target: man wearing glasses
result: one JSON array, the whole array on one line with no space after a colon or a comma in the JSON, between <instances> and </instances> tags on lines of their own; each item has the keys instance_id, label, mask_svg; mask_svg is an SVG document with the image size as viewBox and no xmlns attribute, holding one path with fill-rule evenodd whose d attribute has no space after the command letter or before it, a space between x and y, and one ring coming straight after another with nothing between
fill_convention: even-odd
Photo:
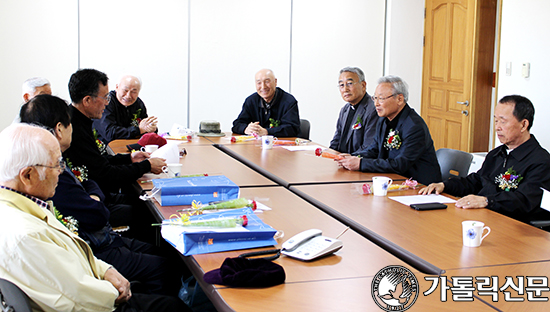
<instances>
[{"instance_id":1,"label":"man wearing glasses","mask_svg":"<svg viewBox=\"0 0 550 312\"><path fill-rule=\"evenodd\" d=\"M146 173L151 172L157 174L162 172L162 167L166 165L165 160L160 158L150 158L148 153L136 152L129 154L119 154L112 156L102 152L106 147L105 143L98 139L92 128L92 119L100 119L110 99L107 75L94 69L80 69L72 75L69 82L69 91L72 102L70 108L73 130L71 146L63 154L64 158L75 167L85 166L89 178L97 182L106 197L105 203L112 213L110 221L113 227L130 224L130 235L150 242L154 233L150 226L145 226L152 220L147 220L150 214L147 208L131 188L131 184ZM147 233L148 229L153 233Z\"/></svg>"},{"instance_id":2,"label":"man wearing glasses","mask_svg":"<svg viewBox=\"0 0 550 312\"><path fill-rule=\"evenodd\" d=\"M330 148L337 151L350 154L359 150L366 149L373 141L376 130L376 125L378 118L374 104L370 96L365 89L367 85L363 71L356 67L346 67L341 69L338 84L342 99L347 102L341 110L338 119L334 136L330 144Z\"/></svg>"},{"instance_id":3,"label":"man wearing glasses","mask_svg":"<svg viewBox=\"0 0 550 312\"><path fill-rule=\"evenodd\" d=\"M4 149L0 156L0 250L0 278L4 278L15 284L25 292L31 300L33 311L165 311L191 311L178 298L164 296L132 293L129 281L116 270L113 266L94 257L89 245L63 225L52 212L56 210L51 201L46 200L54 195L59 175L63 172L64 164L61 157L60 144L48 130L24 124L14 124L0 132L0 143Z\"/></svg>"},{"instance_id":4,"label":"man wearing glasses","mask_svg":"<svg viewBox=\"0 0 550 312\"><path fill-rule=\"evenodd\" d=\"M425 185L435 182L440 182L442 178L433 143L429 130L423 119L407 104L408 98L408 86L400 77L394 76L380 77L373 99L379 118L376 128L376 134L373 142L368 148L355 152L352 157L348 155L338 161L339 165L348 170L359 170L365 172L396 173L415 180Z\"/></svg>"}]
</instances>

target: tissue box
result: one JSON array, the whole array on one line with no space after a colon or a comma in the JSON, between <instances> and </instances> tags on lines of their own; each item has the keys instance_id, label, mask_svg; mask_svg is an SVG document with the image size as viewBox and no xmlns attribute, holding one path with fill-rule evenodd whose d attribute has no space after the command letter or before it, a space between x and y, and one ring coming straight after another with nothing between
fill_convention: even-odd
<instances>
[{"instance_id":1,"label":"tissue box","mask_svg":"<svg viewBox=\"0 0 550 312\"><path fill-rule=\"evenodd\" d=\"M219 201L239 198L239 187L225 176L221 175L219 176L207 176L161 179L155 179L152 181L154 186L153 192L155 198L161 206L190 205L194 200L205 204L214 201Z\"/></svg>"}]
</instances>

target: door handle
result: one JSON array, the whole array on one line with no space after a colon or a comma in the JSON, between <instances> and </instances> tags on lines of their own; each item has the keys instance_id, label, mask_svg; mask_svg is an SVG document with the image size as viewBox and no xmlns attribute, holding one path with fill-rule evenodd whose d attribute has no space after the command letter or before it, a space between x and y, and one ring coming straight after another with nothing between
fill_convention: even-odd
<instances>
[{"instance_id":1,"label":"door handle","mask_svg":"<svg viewBox=\"0 0 550 312\"><path fill-rule=\"evenodd\" d=\"M466 101L462 102L458 101L457 104L466 105L464 106L469 106L469 101Z\"/></svg>"},{"instance_id":2,"label":"door handle","mask_svg":"<svg viewBox=\"0 0 550 312\"><path fill-rule=\"evenodd\" d=\"M462 114L464 114L466 116L470 115L469 114L468 110L462 110Z\"/></svg>"}]
</instances>

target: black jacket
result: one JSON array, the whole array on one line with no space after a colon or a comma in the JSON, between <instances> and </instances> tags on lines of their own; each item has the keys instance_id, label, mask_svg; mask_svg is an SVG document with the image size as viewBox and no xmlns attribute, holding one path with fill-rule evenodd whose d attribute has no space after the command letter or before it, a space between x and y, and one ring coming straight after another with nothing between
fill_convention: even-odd
<instances>
[{"instance_id":1,"label":"black jacket","mask_svg":"<svg viewBox=\"0 0 550 312\"><path fill-rule=\"evenodd\" d=\"M262 104L263 99L256 93L249 96L245 101L242 107L242 111L233 123L232 132L239 134L244 134L244 131L250 123L259 121L260 125L267 130L269 135L273 135L279 137L296 137L300 129L300 121L297 100L290 94L277 87L276 94L270 109L264 108ZM270 118L277 121L280 121L280 125L276 127L270 128Z\"/></svg>"},{"instance_id":2,"label":"black jacket","mask_svg":"<svg viewBox=\"0 0 550 312\"><path fill-rule=\"evenodd\" d=\"M63 153L63 157L67 160L71 162L73 166L80 166L85 165L88 170L89 178L97 182L105 194L111 193L115 193L122 187L134 182L144 174L151 170L150 162L147 160L137 163L132 163L130 154L102 155L99 150L92 129L92 120L85 116L72 105L70 105L73 129L71 146Z\"/></svg>"},{"instance_id":3,"label":"black jacket","mask_svg":"<svg viewBox=\"0 0 550 312\"><path fill-rule=\"evenodd\" d=\"M391 149L386 153L384 143L386 142L386 132L387 125L385 121L386 117L379 117L376 133L373 143L365 150L358 151L353 155L361 155L361 171L366 172L395 173L399 174L407 178L411 178L423 184L427 185L431 183L442 181L440 166L437 160L433 143L428 127L422 118L406 104L399 116L396 129L398 131L402 144L398 149ZM381 155L387 154L387 158Z\"/></svg>"}]
</instances>

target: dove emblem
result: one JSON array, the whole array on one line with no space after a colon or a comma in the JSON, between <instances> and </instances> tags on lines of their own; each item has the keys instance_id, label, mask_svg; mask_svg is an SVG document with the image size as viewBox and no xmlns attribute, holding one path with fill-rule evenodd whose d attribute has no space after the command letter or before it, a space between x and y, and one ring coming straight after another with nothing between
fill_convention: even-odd
<instances>
[{"instance_id":1,"label":"dove emblem","mask_svg":"<svg viewBox=\"0 0 550 312\"><path fill-rule=\"evenodd\" d=\"M380 308L386 311L404 311L410 308L414 303L418 296L418 281L413 273L405 267L399 266L387 266L378 272L374 278L372 284L372 295L374 300Z\"/></svg>"}]
</instances>

